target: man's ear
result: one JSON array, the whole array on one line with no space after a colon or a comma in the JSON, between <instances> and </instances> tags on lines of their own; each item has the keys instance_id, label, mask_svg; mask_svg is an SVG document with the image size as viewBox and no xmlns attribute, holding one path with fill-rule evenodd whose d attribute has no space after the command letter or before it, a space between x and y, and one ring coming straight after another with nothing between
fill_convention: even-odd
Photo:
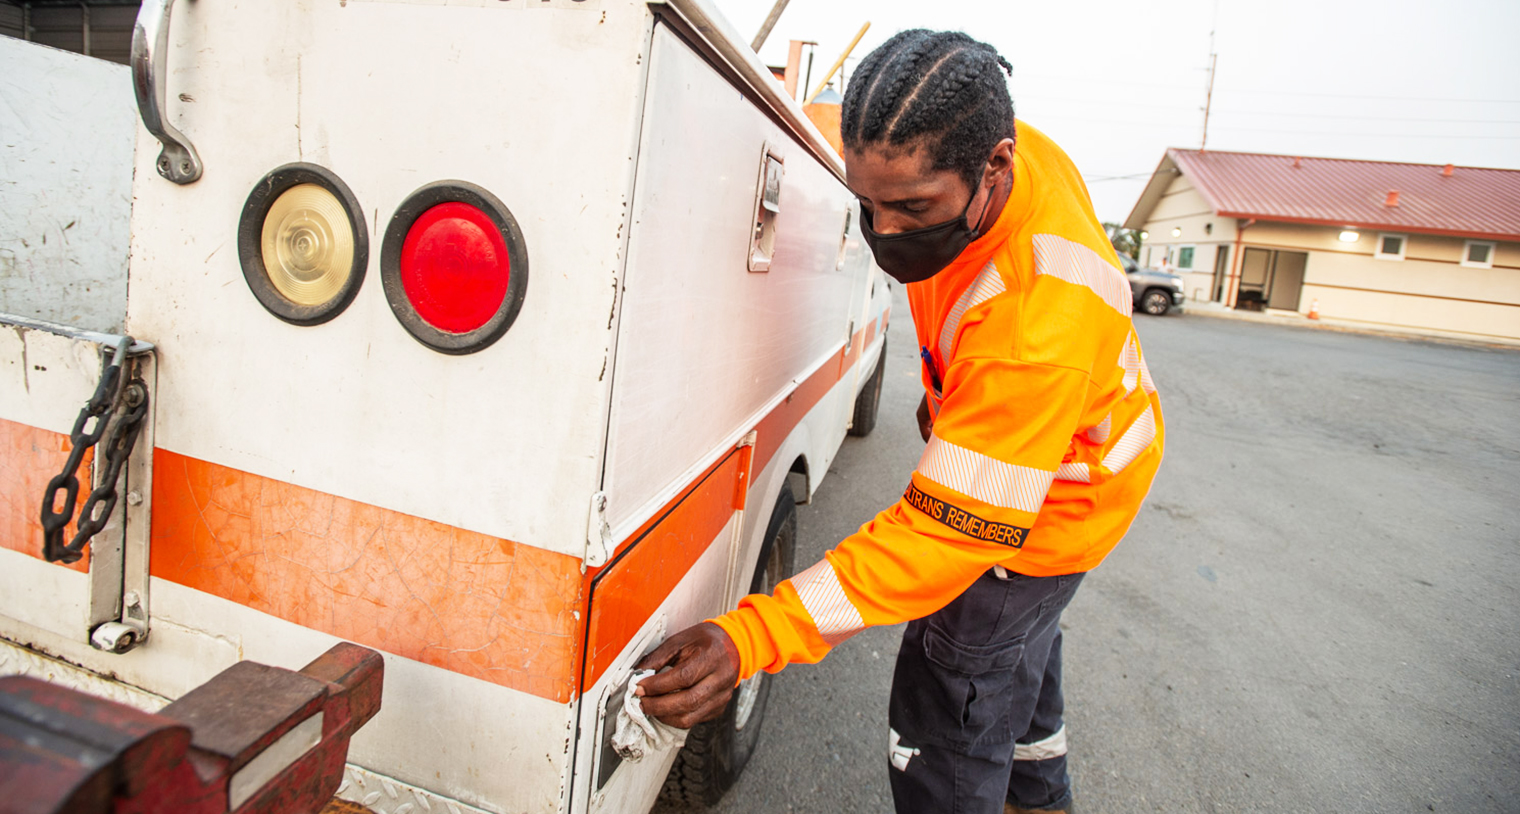
<instances>
[{"instance_id":1,"label":"man's ear","mask_svg":"<svg viewBox=\"0 0 1520 814\"><path fill-rule=\"evenodd\" d=\"M1014 164L1015 144L1014 140L1005 138L995 145L988 159L983 181L984 185L991 187L1000 182L1004 174L1011 172Z\"/></svg>"}]
</instances>

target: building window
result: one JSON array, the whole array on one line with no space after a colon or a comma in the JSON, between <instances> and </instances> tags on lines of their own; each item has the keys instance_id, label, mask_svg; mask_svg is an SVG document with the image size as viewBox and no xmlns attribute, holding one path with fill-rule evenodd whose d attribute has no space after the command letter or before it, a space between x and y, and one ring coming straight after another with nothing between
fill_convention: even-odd
<instances>
[{"instance_id":1,"label":"building window","mask_svg":"<svg viewBox=\"0 0 1520 814\"><path fill-rule=\"evenodd\" d=\"M1192 270L1195 252L1195 247L1191 245L1186 245L1178 247L1176 266L1180 269Z\"/></svg>"},{"instance_id":2,"label":"building window","mask_svg":"<svg viewBox=\"0 0 1520 814\"><path fill-rule=\"evenodd\" d=\"M1466 267L1479 268L1492 268L1496 243L1487 241L1468 240L1464 247L1461 265Z\"/></svg>"},{"instance_id":3,"label":"building window","mask_svg":"<svg viewBox=\"0 0 1520 814\"><path fill-rule=\"evenodd\" d=\"M1383 233L1379 235L1375 256L1375 258L1389 260L1404 260L1407 246L1407 236L1401 234Z\"/></svg>"}]
</instances>

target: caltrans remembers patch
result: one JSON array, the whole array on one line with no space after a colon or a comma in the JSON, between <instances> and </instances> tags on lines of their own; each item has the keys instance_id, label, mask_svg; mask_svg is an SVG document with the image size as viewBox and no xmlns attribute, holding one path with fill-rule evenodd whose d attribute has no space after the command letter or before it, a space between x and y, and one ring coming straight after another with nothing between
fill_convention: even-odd
<instances>
[{"instance_id":1,"label":"caltrans remembers patch","mask_svg":"<svg viewBox=\"0 0 1520 814\"><path fill-rule=\"evenodd\" d=\"M937 521L961 533L973 538L1021 549L1030 529L985 520L959 507L931 496L910 483L903 497L910 505Z\"/></svg>"}]
</instances>

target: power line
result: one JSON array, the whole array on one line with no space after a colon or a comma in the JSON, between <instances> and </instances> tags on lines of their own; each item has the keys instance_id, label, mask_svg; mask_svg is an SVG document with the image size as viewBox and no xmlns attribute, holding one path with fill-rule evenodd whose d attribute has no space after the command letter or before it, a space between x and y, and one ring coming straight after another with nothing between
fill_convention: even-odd
<instances>
[{"instance_id":1,"label":"power line","mask_svg":"<svg viewBox=\"0 0 1520 814\"><path fill-rule=\"evenodd\" d=\"M1084 181L1090 184L1112 181L1116 181L1139 180L1151 177L1153 173L1148 172L1126 175L1104 176L1083 176Z\"/></svg>"},{"instance_id":2,"label":"power line","mask_svg":"<svg viewBox=\"0 0 1520 814\"><path fill-rule=\"evenodd\" d=\"M1118 85L1175 89L1196 91L1196 86L1165 83L1143 82L1113 79L1105 77L1092 77L1022 73L1016 70L1011 81L1016 83L1023 79L1087 82L1106 85Z\"/></svg>"},{"instance_id":3,"label":"power line","mask_svg":"<svg viewBox=\"0 0 1520 814\"><path fill-rule=\"evenodd\" d=\"M1503 104L1520 104L1520 99L1490 99L1439 97L1414 97L1362 94L1340 94L1300 91L1251 89L1222 87L1216 90L1222 94L1238 93L1349 99L1384 101L1416 101L1446 103ZM1168 83L1141 82L1097 77L1021 73L1016 72L1012 80L1015 84L1021 79L1049 80L1093 83L1105 85L1118 85L1196 91L1196 86Z\"/></svg>"},{"instance_id":4,"label":"power line","mask_svg":"<svg viewBox=\"0 0 1520 814\"><path fill-rule=\"evenodd\" d=\"M1508 136L1457 134L1419 134L1382 132L1302 130L1242 127L1216 124L1215 129L1239 132L1298 135L1319 135L1357 137L1402 138L1439 138L1455 140L1520 140L1520 135ZM1156 122L1121 120L1073 116L1050 116L1046 121L1058 119L1063 122L1078 122L1104 124L1117 128L1138 127L1181 131L1194 126L1186 122Z\"/></svg>"},{"instance_id":5,"label":"power line","mask_svg":"<svg viewBox=\"0 0 1520 814\"><path fill-rule=\"evenodd\" d=\"M1302 135L1319 135L1361 137L1410 138L1439 138L1457 140L1477 139L1486 140L1520 140L1520 135L1506 136L1458 134L1424 134L1372 132L1321 131L1272 129L1222 126L1218 129L1245 132Z\"/></svg>"},{"instance_id":6,"label":"power line","mask_svg":"<svg viewBox=\"0 0 1520 814\"><path fill-rule=\"evenodd\" d=\"M1014 93L1014 103L1024 100L1059 102L1066 102L1091 105L1128 107L1158 110L1158 109L1195 111L1201 109L1195 105L1159 105L1151 103L1085 99L1062 97L1027 95Z\"/></svg>"},{"instance_id":7,"label":"power line","mask_svg":"<svg viewBox=\"0 0 1520 814\"><path fill-rule=\"evenodd\" d=\"M1370 121L1423 122L1461 124L1498 124L1505 125L1520 124L1520 120L1456 119L1447 118L1384 116L1368 116L1358 115L1246 110L1237 108L1226 108L1216 111L1216 114L1270 116L1293 118L1361 120ZM1164 105L1142 102L1015 94L1015 101L1035 101L1160 110L1195 111L1199 109L1196 105Z\"/></svg>"},{"instance_id":8,"label":"power line","mask_svg":"<svg viewBox=\"0 0 1520 814\"><path fill-rule=\"evenodd\" d=\"M1453 119L1441 118L1420 118L1389 116L1367 116L1335 114L1301 113L1273 111L1255 111L1235 109L1218 110L1219 114L1244 115L1257 115L1302 118L1319 118L1376 121L1423 122L1474 124L1520 124L1520 120Z\"/></svg>"},{"instance_id":9,"label":"power line","mask_svg":"<svg viewBox=\"0 0 1520 814\"><path fill-rule=\"evenodd\" d=\"M1387 96L1366 94L1339 94L1310 92L1240 89L1226 89L1220 92L1295 96L1392 101L1421 101L1428 102L1520 104L1520 99L1477 99L1463 98Z\"/></svg>"}]
</instances>

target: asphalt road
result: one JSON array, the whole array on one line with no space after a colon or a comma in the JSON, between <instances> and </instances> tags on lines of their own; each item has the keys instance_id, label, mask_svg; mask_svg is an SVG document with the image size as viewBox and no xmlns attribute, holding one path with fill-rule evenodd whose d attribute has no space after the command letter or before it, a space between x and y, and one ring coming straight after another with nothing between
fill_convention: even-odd
<instances>
[{"instance_id":1,"label":"asphalt road","mask_svg":"<svg viewBox=\"0 0 1520 814\"><path fill-rule=\"evenodd\" d=\"M1081 814L1129 812L1520 812L1520 353L1193 317L1136 317L1135 321L1162 399L1168 432L1168 453L1151 496L1127 539L1085 582L1063 619L1072 770ZM717 813L889 811L886 704L900 628L870 629L839 648L820 665L790 667L777 678L758 753ZM913 328L898 288L880 423L869 439L849 439L812 505L800 507L799 569L900 495L922 448L912 415L920 395Z\"/></svg>"}]
</instances>

